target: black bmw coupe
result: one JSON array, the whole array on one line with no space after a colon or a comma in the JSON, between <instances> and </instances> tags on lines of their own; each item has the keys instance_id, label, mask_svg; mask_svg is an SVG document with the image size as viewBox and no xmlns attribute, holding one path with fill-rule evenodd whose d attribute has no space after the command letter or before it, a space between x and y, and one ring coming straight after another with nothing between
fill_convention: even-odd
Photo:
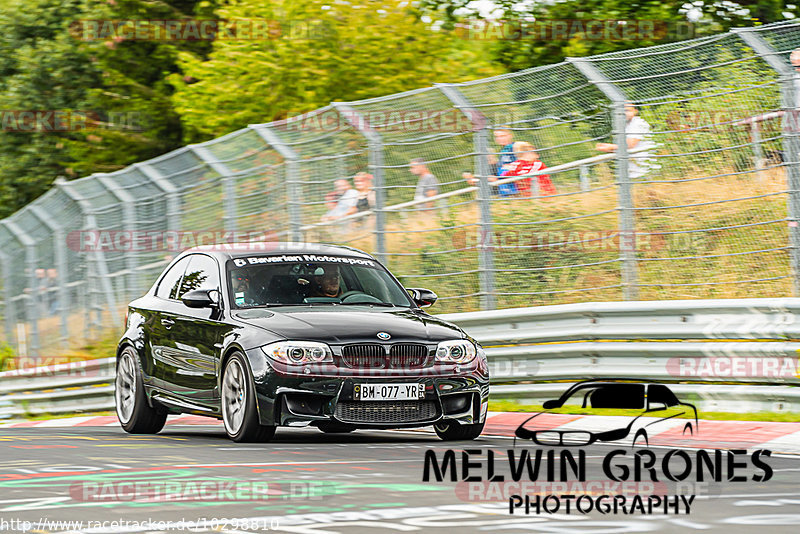
<instances>
[{"instance_id":1,"label":"black bmw coupe","mask_svg":"<svg viewBox=\"0 0 800 534\"><path fill-rule=\"evenodd\" d=\"M123 428L129 433L156 433L163 428L168 414L191 413L222 419L227 435L236 442L270 440L277 426L315 426L324 432L347 432L360 428L384 429L432 426L443 440L474 440L483 430L487 408L489 375L485 353L479 345L456 326L425 313L421 308L434 304L437 295L426 289L405 289L388 270L373 257L353 248L323 245L263 244L257 250L253 244L198 247L186 251L175 258L145 295L129 304L125 331L118 345L115 390L117 415Z\"/></svg>"}]
</instances>

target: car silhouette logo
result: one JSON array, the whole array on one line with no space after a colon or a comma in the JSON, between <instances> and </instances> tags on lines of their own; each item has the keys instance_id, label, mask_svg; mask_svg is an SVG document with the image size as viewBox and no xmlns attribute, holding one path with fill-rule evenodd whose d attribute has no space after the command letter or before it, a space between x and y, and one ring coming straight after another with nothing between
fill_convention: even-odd
<instances>
[{"instance_id":1,"label":"car silhouette logo","mask_svg":"<svg viewBox=\"0 0 800 534\"><path fill-rule=\"evenodd\" d=\"M631 446L637 446L639 441L649 448L649 437L661 430L663 425L673 426L676 419L686 418L685 424L678 424L678 428L683 427L683 436L695 436L698 431L697 409L692 404L681 402L667 386L655 383L602 381L583 381L573 385L557 399L545 401L542 405L543 410L524 421L515 431L516 438L527 439L541 446L586 446L596 442L605 442L631 439ZM589 428L583 429L575 427L564 430L554 429L537 424L537 417L547 413L560 413L610 415L621 415L615 427L601 431Z\"/></svg>"},{"instance_id":2,"label":"car silhouette logo","mask_svg":"<svg viewBox=\"0 0 800 534\"><path fill-rule=\"evenodd\" d=\"M382 340L387 340L391 339L391 335L389 333L385 332L379 332L378 334L377 332L377 337Z\"/></svg>"}]
</instances>

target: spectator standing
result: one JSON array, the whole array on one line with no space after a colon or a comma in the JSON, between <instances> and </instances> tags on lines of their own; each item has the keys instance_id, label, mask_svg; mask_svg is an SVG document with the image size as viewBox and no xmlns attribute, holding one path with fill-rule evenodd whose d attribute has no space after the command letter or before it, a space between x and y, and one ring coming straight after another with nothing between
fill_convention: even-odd
<instances>
[{"instance_id":1,"label":"spectator standing","mask_svg":"<svg viewBox=\"0 0 800 534\"><path fill-rule=\"evenodd\" d=\"M503 178L514 176L524 176L547 168L544 163L539 160L538 154L532 144L527 142L522 141L514 143L514 152L518 159L510 164L508 169L502 175ZM538 191L540 196L555 195L557 192L548 174L542 174L537 177L538 183ZM531 184L534 177L528 177L515 182L517 189L522 196L530 197L532 194Z\"/></svg>"},{"instance_id":2,"label":"spectator standing","mask_svg":"<svg viewBox=\"0 0 800 534\"><path fill-rule=\"evenodd\" d=\"M650 139L651 129L650 124L638 115L638 110L633 103L625 103L626 122L625 135L628 150L635 149L652 149L656 144ZM660 168L650 158L650 154L648 150L643 151L629 155L629 176L632 180L644 177L652 169ZM596 150L611 153L617 151L618 145L613 143L597 143Z\"/></svg>"},{"instance_id":3,"label":"spectator standing","mask_svg":"<svg viewBox=\"0 0 800 534\"><path fill-rule=\"evenodd\" d=\"M494 138L496 143L502 147L498 155L498 160L496 166L496 177L502 176L504 172L510 169L510 165L517 159L514 152L513 132L508 129L499 129L494 131ZM517 186L513 183L498 185L498 194L501 196L512 196L518 194Z\"/></svg>"},{"instance_id":4,"label":"spectator standing","mask_svg":"<svg viewBox=\"0 0 800 534\"><path fill-rule=\"evenodd\" d=\"M439 194L439 183L435 176L430 172L422 158L415 158L410 161L410 172L419 177L415 191L414 200L419 201ZM426 209L431 209L435 206L433 202L429 202L419 206Z\"/></svg>"},{"instance_id":5,"label":"spectator standing","mask_svg":"<svg viewBox=\"0 0 800 534\"><path fill-rule=\"evenodd\" d=\"M356 192L358 193L356 205L349 209L348 214L353 214L359 212L367 211L374 208L376 195L372 185L374 177L370 173L360 172L353 177Z\"/></svg>"},{"instance_id":6,"label":"spectator standing","mask_svg":"<svg viewBox=\"0 0 800 534\"><path fill-rule=\"evenodd\" d=\"M337 196L336 205L320 218L323 221L331 221L339 219L347 215L352 208L356 207L358 200L358 192L350 186L349 180L345 179L337 179L334 184L334 192Z\"/></svg>"}]
</instances>

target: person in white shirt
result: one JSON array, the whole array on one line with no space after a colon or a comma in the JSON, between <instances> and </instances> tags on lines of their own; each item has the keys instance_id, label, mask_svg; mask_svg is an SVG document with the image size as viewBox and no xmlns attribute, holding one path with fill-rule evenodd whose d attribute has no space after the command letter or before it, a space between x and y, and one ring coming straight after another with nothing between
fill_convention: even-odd
<instances>
[{"instance_id":1,"label":"person in white shirt","mask_svg":"<svg viewBox=\"0 0 800 534\"><path fill-rule=\"evenodd\" d=\"M634 149L643 150L629 155L629 178L633 180L644 177L649 171L660 167L651 159L649 149L655 148L655 144L651 139L651 128L648 122L638 115L638 109L631 103L626 103L625 108L627 122L625 130L628 151ZM613 143L597 143L596 150L611 153L617 151L618 145Z\"/></svg>"},{"instance_id":2,"label":"person in white shirt","mask_svg":"<svg viewBox=\"0 0 800 534\"><path fill-rule=\"evenodd\" d=\"M346 216L351 209L357 206L358 203L359 193L350 186L350 182L346 179L337 179L334 184L335 192L337 196L336 205L320 218L323 221L332 221Z\"/></svg>"}]
</instances>

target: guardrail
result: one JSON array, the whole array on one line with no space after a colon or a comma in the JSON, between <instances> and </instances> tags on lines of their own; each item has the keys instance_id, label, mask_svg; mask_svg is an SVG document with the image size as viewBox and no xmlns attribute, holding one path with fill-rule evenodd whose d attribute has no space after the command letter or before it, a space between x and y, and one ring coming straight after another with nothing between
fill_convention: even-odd
<instances>
[{"instance_id":1,"label":"guardrail","mask_svg":"<svg viewBox=\"0 0 800 534\"><path fill-rule=\"evenodd\" d=\"M689 397L704 411L748 412L761 411L800 412L800 298L752 299L614 302L574 304L440 315L444 319L458 324L486 348L490 366L493 397L521 399L537 404L566 390L565 383L584 379L627 378L673 383L672 389L680 396ZM114 357L97 360L0 373L0 417L113 410Z\"/></svg>"}]
</instances>

